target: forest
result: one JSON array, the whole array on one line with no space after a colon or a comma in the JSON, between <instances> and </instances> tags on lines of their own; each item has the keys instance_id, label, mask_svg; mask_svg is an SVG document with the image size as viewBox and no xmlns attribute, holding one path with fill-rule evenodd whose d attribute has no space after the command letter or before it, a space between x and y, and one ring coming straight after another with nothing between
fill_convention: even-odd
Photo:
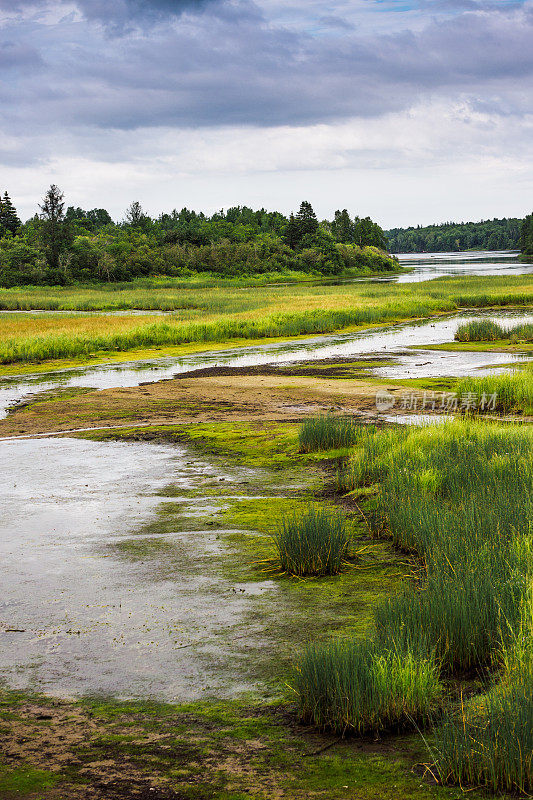
<instances>
[{"instance_id":1,"label":"forest","mask_svg":"<svg viewBox=\"0 0 533 800\"><path fill-rule=\"evenodd\" d=\"M519 249L522 219L516 218L504 218L475 222L464 222L458 223L450 222L422 227L394 228L386 232L390 251L394 253L433 252L451 252L471 250L498 250Z\"/></svg>"},{"instance_id":2,"label":"forest","mask_svg":"<svg viewBox=\"0 0 533 800\"><path fill-rule=\"evenodd\" d=\"M126 281L148 275L188 276L203 272L225 277L294 272L331 276L342 274L360 275L398 270L398 262L387 254L387 240L381 227L369 218L351 217L347 210L337 211L333 220L319 221L310 203L303 201L298 212L287 217L281 213L238 206L207 215L185 208L161 214L155 219L145 213L139 202L132 202L121 222L115 223L104 208L88 210L66 205L63 193L52 184L39 207L39 212L23 224L7 192L0 196L0 286L35 285L68 285L74 283Z\"/></svg>"},{"instance_id":3,"label":"forest","mask_svg":"<svg viewBox=\"0 0 533 800\"><path fill-rule=\"evenodd\" d=\"M522 227L520 239L520 246L523 256L528 257L533 257L533 213L525 217Z\"/></svg>"}]
</instances>

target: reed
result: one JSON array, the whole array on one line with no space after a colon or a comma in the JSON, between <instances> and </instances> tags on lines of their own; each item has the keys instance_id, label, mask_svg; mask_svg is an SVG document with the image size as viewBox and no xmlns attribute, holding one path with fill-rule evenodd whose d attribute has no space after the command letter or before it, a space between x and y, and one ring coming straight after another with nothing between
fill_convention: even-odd
<instances>
[{"instance_id":1,"label":"reed","mask_svg":"<svg viewBox=\"0 0 533 800\"><path fill-rule=\"evenodd\" d=\"M110 324L102 323L101 331L87 332L83 323L79 329L66 331L64 315L54 317L54 324L43 325L43 331L11 333L12 318L0 317L0 363L83 357L98 352L121 352L142 347L159 347L185 343L230 341L240 338L247 340L328 333L351 326L357 327L388 323L454 311L463 305L505 305L533 299L533 284L528 275L502 282L499 278L491 279L489 296L486 282L465 278L411 285L345 283L340 285L300 283L289 285L260 285L205 276L187 279L155 278L120 284L65 287L28 287L0 290L0 310L41 309L56 311L110 311L137 309L169 312L163 321L140 320L122 335L109 336ZM467 288L469 292L467 299L459 294Z\"/></svg>"},{"instance_id":2,"label":"reed","mask_svg":"<svg viewBox=\"0 0 533 800\"><path fill-rule=\"evenodd\" d=\"M533 789L533 676L532 617L530 608L514 642L507 650L501 681L483 696L468 703L461 702L459 709L448 712L442 725L436 730L434 758L441 783L458 783L482 786L494 792L502 791L529 795Z\"/></svg>"},{"instance_id":3,"label":"reed","mask_svg":"<svg viewBox=\"0 0 533 800\"><path fill-rule=\"evenodd\" d=\"M301 656L295 685L300 696L301 716L323 728L358 732L427 721L442 708L441 678L469 671L503 677L461 720L451 711L437 733L436 767L443 782L478 782L494 790L525 790L531 787L531 752L533 665L530 646L532 626L525 627L533 577L533 549L531 527L533 512L533 430L461 419L441 426L402 430L369 431L357 441L350 461L340 470L336 485L347 493L369 485L375 497L376 530L385 530L399 548L417 555L421 565L417 582L376 609L374 630L366 640L335 643L324 647L313 646ZM388 674L388 686L374 692L374 666L377 659L391 660L393 654L400 664L409 664L412 681L400 681Z\"/></svg>"},{"instance_id":4,"label":"reed","mask_svg":"<svg viewBox=\"0 0 533 800\"><path fill-rule=\"evenodd\" d=\"M504 414L516 413L533 414L533 372L530 367L524 369L478 377L467 377L459 380L454 388L458 396L463 396L468 393L476 397L479 405L484 398L484 408L488 411L495 411ZM480 404L477 411L482 411Z\"/></svg>"},{"instance_id":5,"label":"reed","mask_svg":"<svg viewBox=\"0 0 533 800\"><path fill-rule=\"evenodd\" d=\"M340 512L336 512L311 505L301 516L296 515L282 519L280 526L274 538L280 565L285 572L295 576L321 576L338 574L347 558L351 541L351 532L346 519Z\"/></svg>"},{"instance_id":6,"label":"reed","mask_svg":"<svg viewBox=\"0 0 533 800\"><path fill-rule=\"evenodd\" d=\"M307 453L324 450L349 447L355 444L361 434L361 426L356 424L353 418L328 414L323 414L303 422L299 430L299 446L300 452Z\"/></svg>"},{"instance_id":7,"label":"reed","mask_svg":"<svg viewBox=\"0 0 533 800\"><path fill-rule=\"evenodd\" d=\"M495 341L505 338L505 330L503 326L493 321L486 319L468 321L460 325L457 330L454 337L456 341L464 342L481 341Z\"/></svg>"},{"instance_id":8,"label":"reed","mask_svg":"<svg viewBox=\"0 0 533 800\"><path fill-rule=\"evenodd\" d=\"M372 642L340 641L325 645L311 645L301 658L294 680L294 687L299 697L302 720L342 735L350 732L358 734L374 733L393 728L411 727L414 722L422 724L428 721L442 700L442 688L434 660L421 660L409 654L404 655L391 649L382 651Z\"/></svg>"},{"instance_id":9,"label":"reed","mask_svg":"<svg viewBox=\"0 0 533 800\"><path fill-rule=\"evenodd\" d=\"M455 334L455 340L462 342L489 341L509 340L513 343L526 342L533 341L533 323L522 323L511 326L505 326L493 321L484 319L470 321L459 326Z\"/></svg>"}]
</instances>

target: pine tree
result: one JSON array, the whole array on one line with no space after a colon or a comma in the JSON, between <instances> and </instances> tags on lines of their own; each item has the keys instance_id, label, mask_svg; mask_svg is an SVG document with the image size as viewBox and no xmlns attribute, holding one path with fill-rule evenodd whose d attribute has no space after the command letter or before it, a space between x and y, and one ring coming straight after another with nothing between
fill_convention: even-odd
<instances>
[{"instance_id":1,"label":"pine tree","mask_svg":"<svg viewBox=\"0 0 533 800\"><path fill-rule=\"evenodd\" d=\"M299 225L293 213L291 213L289 220L285 228L284 233L284 237L287 244L290 248L295 249L298 245L301 238Z\"/></svg>"},{"instance_id":2,"label":"pine tree","mask_svg":"<svg viewBox=\"0 0 533 800\"><path fill-rule=\"evenodd\" d=\"M7 191L5 191L3 197L0 197L0 228L9 231L13 236L21 226L21 222L18 216L15 208L9 196Z\"/></svg>"},{"instance_id":3,"label":"pine tree","mask_svg":"<svg viewBox=\"0 0 533 800\"><path fill-rule=\"evenodd\" d=\"M302 201L300 208L296 216L296 222L297 220L300 235L300 239L309 234L314 234L318 229L319 225L317 217L310 203L306 201Z\"/></svg>"}]
</instances>

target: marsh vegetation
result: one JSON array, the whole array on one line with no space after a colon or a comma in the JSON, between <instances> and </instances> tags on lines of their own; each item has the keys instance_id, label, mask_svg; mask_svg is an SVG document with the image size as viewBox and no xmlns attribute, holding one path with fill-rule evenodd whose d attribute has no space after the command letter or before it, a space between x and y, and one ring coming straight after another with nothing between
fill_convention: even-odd
<instances>
[{"instance_id":1,"label":"marsh vegetation","mask_svg":"<svg viewBox=\"0 0 533 800\"><path fill-rule=\"evenodd\" d=\"M389 536L399 549L417 556L421 567L413 586L377 607L373 632L363 640L344 641L321 648L313 645L301 658L295 680L304 718L337 732L389 729L435 718L436 744L433 753L441 780L455 782L468 780L495 790L529 791L533 784L531 755L532 673L531 627L533 562L530 527L533 499L533 431L480 422L456 421L438 427L404 430L365 431L337 478L340 492L372 494L376 536ZM456 704L449 696L445 722L438 722L447 680L474 673L491 682L483 696Z\"/></svg>"},{"instance_id":2,"label":"marsh vegetation","mask_svg":"<svg viewBox=\"0 0 533 800\"><path fill-rule=\"evenodd\" d=\"M125 352L135 349L165 348L180 345L248 341L328 333L352 327L370 326L455 311L463 307L480 307L524 304L533 301L533 280L528 276L492 279L488 293L486 281L475 277L439 280L420 285L367 284L270 286L249 290L233 286L206 288L184 288L182 284L137 288L131 283L111 292L105 287L78 287L0 290L0 309L100 310L137 309L172 312L163 318L155 315L140 318L132 314L85 316L58 314L54 316L5 314L0 319L0 364L42 362L53 359L84 359L94 354Z\"/></svg>"}]
</instances>

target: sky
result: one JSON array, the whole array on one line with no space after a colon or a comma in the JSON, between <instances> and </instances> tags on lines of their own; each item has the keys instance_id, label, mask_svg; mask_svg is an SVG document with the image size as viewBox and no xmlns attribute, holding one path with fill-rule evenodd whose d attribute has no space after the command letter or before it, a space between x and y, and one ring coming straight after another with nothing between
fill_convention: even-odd
<instances>
[{"instance_id":1,"label":"sky","mask_svg":"<svg viewBox=\"0 0 533 800\"><path fill-rule=\"evenodd\" d=\"M119 221L133 199L152 215L184 206L209 212L239 204L291 212L306 198L323 219L339 208L377 220L384 228L448 221L524 215L533 211L533 0L228 0L0 0L0 190L9 192L22 218L32 215L50 182L60 185L68 205L105 208Z\"/></svg>"}]
</instances>

